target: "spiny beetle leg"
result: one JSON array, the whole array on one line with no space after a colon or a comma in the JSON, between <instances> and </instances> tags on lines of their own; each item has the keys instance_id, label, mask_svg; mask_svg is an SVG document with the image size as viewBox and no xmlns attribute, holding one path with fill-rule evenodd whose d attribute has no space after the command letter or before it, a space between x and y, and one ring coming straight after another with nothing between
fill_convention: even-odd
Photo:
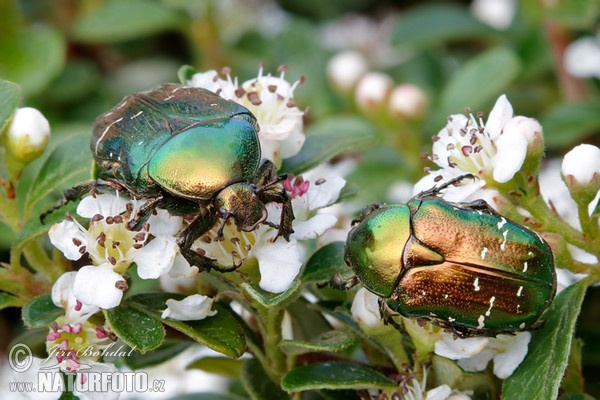
<instances>
[{"instance_id":1,"label":"spiny beetle leg","mask_svg":"<svg viewBox=\"0 0 600 400\"><path fill-rule=\"evenodd\" d=\"M379 297L378 302L380 315L385 325L390 325L399 331L403 331L401 327L393 318L394 317L399 315L399 314L392 312L387 304L387 300Z\"/></svg>"},{"instance_id":2,"label":"spiny beetle leg","mask_svg":"<svg viewBox=\"0 0 600 400\"><path fill-rule=\"evenodd\" d=\"M81 198L86 194L90 192L98 186L99 182L96 180L91 180L75 186L69 189L63 190L64 197L58 204L47 210L40 215L40 220L43 225L46 217L66 204L71 201L77 200Z\"/></svg>"},{"instance_id":3,"label":"spiny beetle leg","mask_svg":"<svg viewBox=\"0 0 600 400\"><path fill-rule=\"evenodd\" d=\"M320 289L321 288L329 286L335 289L342 290L348 290L356 286L359 282L358 278L354 274L350 277L345 277L341 274L337 273L331 280L317 285Z\"/></svg>"}]
</instances>

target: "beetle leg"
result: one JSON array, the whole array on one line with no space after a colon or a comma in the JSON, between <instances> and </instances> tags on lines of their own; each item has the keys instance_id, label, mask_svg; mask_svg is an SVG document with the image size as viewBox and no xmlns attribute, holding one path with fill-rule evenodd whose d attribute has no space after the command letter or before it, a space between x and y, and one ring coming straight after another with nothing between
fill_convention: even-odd
<instances>
[{"instance_id":1,"label":"beetle leg","mask_svg":"<svg viewBox=\"0 0 600 400\"><path fill-rule=\"evenodd\" d=\"M127 224L127 229L131 230L136 231L142 228L143 224L147 222L153 211L160 205L164 198L161 196L157 196L157 197L149 199L138 211L136 216L130 220Z\"/></svg>"},{"instance_id":2,"label":"beetle leg","mask_svg":"<svg viewBox=\"0 0 600 400\"><path fill-rule=\"evenodd\" d=\"M186 228L179 236L178 243L182 256L192 265L198 267L200 272L214 269L220 272L230 272L240 267L234 264L232 267L224 267L218 264L212 259L197 251L192 250L191 247L196 240L210 230L214 226L217 221L217 214L213 213L206 209L203 210Z\"/></svg>"},{"instance_id":3,"label":"beetle leg","mask_svg":"<svg viewBox=\"0 0 600 400\"><path fill-rule=\"evenodd\" d=\"M479 178L471 173L467 173L456 177L451 179L439 186L435 186L416 195L415 198L422 198L432 196L436 196L440 192L445 189L453 185L456 185L465 179L472 179L474 180Z\"/></svg>"},{"instance_id":4,"label":"beetle leg","mask_svg":"<svg viewBox=\"0 0 600 400\"><path fill-rule=\"evenodd\" d=\"M44 225L44 221L47 216L71 201L77 200L82 198L85 194L90 192L98 186L104 184L104 181L95 180L91 180L75 186L69 189L63 190L64 198L60 202L51 208L43 212L40 216L40 220Z\"/></svg>"},{"instance_id":5,"label":"beetle leg","mask_svg":"<svg viewBox=\"0 0 600 400\"><path fill-rule=\"evenodd\" d=\"M335 289L344 290L349 290L360 282L356 275L351 275L353 276L345 278L342 274L338 273L332 278L326 282L317 284L317 287L322 288L326 286L329 286Z\"/></svg>"},{"instance_id":6,"label":"beetle leg","mask_svg":"<svg viewBox=\"0 0 600 400\"><path fill-rule=\"evenodd\" d=\"M385 325L390 325L400 332L402 329L401 326L392 318L400 315L398 313L392 312L387 303L387 300L379 297L378 302L380 315Z\"/></svg>"},{"instance_id":7,"label":"beetle leg","mask_svg":"<svg viewBox=\"0 0 600 400\"><path fill-rule=\"evenodd\" d=\"M269 184L269 182L273 183L277 178L277 171L275 165L269 160L266 159L262 161L257 170L252 181L258 186L265 186ZM286 175L282 175L283 179L282 180L286 179Z\"/></svg>"},{"instance_id":8,"label":"beetle leg","mask_svg":"<svg viewBox=\"0 0 600 400\"><path fill-rule=\"evenodd\" d=\"M280 236L284 238L288 241L291 234L294 232L292 228L292 221L294 220L294 216L290 198L284 188L278 185L274 185L275 181L262 187L258 188L256 194L263 204L274 202L282 205L281 216L278 228L278 233L275 240Z\"/></svg>"}]
</instances>

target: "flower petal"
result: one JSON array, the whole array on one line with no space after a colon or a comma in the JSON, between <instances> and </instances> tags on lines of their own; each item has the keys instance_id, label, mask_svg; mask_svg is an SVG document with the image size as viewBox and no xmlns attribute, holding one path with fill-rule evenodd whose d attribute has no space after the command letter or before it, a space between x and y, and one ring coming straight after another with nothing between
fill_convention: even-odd
<instances>
[{"instance_id":1,"label":"flower petal","mask_svg":"<svg viewBox=\"0 0 600 400\"><path fill-rule=\"evenodd\" d=\"M125 280L121 275L113 271L111 264L103 264L99 266L85 266L78 271L74 281L74 295L82 302L89 305L95 305L104 309L109 309L115 307L120 304L124 292L116 287L116 283Z\"/></svg>"},{"instance_id":2,"label":"flower petal","mask_svg":"<svg viewBox=\"0 0 600 400\"><path fill-rule=\"evenodd\" d=\"M51 243L62 252L67 259L72 260L77 260L81 258L82 254L79 250L81 245L75 245L74 241L78 241L82 244L86 244L87 238L84 233L82 233L75 223L67 220L65 220L57 224L52 225L48 233Z\"/></svg>"},{"instance_id":3,"label":"flower petal","mask_svg":"<svg viewBox=\"0 0 600 400\"><path fill-rule=\"evenodd\" d=\"M499 136L502 132L504 126L513 116L513 110L512 106L505 95L503 93L497 100L493 108L490 113L485 125L485 130L489 133L491 138L493 139Z\"/></svg>"},{"instance_id":4,"label":"flower petal","mask_svg":"<svg viewBox=\"0 0 600 400\"><path fill-rule=\"evenodd\" d=\"M77 214L86 218L91 218L97 214L105 216L115 216L125 212L126 210L126 205L129 201L129 198L125 196L121 196L117 194L109 193L105 193L94 196L88 196L83 198L78 205L77 210Z\"/></svg>"},{"instance_id":5,"label":"flower petal","mask_svg":"<svg viewBox=\"0 0 600 400\"><path fill-rule=\"evenodd\" d=\"M464 339L454 339L454 336L450 334L445 334L442 339L435 343L435 353L439 355L447 358L456 360L471 357L482 351L489 343L489 339L482 337L475 337Z\"/></svg>"},{"instance_id":6,"label":"flower petal","mask_svg":"<svg viewBox=\"0 0 600 400\"><path fill-rule=\"evenodd\" d=\"M155 279L168 272L172 268L175 258L178 253L178 247L175 239L171 237L157 237L142 248L136 251L133 255L133 261L138 265L138 275L143 279Z\"/></svg>"},{"instance_id":7,"label":"flower petal","mask_svg":"<svg viewBox=\"0 0 600 400\"><path fill-rule=\"evenodd\" d=\"M218 311L211 309L214 299L203 295L196 294L187 297L180 301L169 299L166 301L167 307L163 312L161 316L163 319L168 318L182 321L197 320L202 320L209 316L215 315Z\"/></svg>"},{"instance_id":8,"label":"flower petal","mask_svg":"<svg viewBox=\"0 0 600 400\"><path fill-rule=\"evenodd\" d=\"M305 221L299 221L293 225L294 232L293 237L298 240L313 239L321 235L328 229L334 226L337 221L337 217L330 214L320 213L322 214L317 214L311 218Z\"/></svg>"},{"instance_id":9,"label":"flower petal","mask_svg":"<svg viewBox=\"0 0 600 400\"><path fill-rule=\"evenodd\" d=\"M77 272L73 271L71 272L67 272L60 276L53 286L51 296L54 304L65 309L67 316L72 320L76 320L81 317L98 312L98 306L88 305L79 300L81 309L76 310L78 300L74 293L74 284Z\"/></svg>"},{"instance_id":10,"label":"flower petal","mask_svg":"<svg viewBox=\"0 0 600 400\"><path fill-rule=\"evenodd\" d=\"M525 160L527 154L528 142L527 138L523 135L513 130L509 130L504 132L496 141L497 151L496 155L492 158L493 176L494 180L500 183L505 183L512 179L516 173L520 170Z\"/></svg>"},{"instance_id":11,"label":"flower petal","mask_svg":"<svg viewBox=\"0 0 600 400\"><path fill-rule=\"evenodd\" d=\"M289 288L298 274L302 265L301 251L296 240L292 238L289 242L282 240L277 240L274 242L270 242L256 249L254 254L258 261L261 278L259 285L262 289L272 293L279 293L283 292Z\"/></svg>"},{"instance_id":12,"label":"flower petal","mask_svg":"<svg viewBox=\"0 0 600 400\"><path fill-rule=\"evenodd\" d=\"M378 297L364 288L360 288L356 293L351 308L352 317L360 324L372 327L379 326L383 324L379 309Z\"/></svg>"},{"instance_id":13,"label":"flower petal","mask_svg":"<svg viewBox=\"0 0 600 400\"><path fill-rule=\"evenodd\" d=\"M513 342L505 351L494 356L494 364L493 371L495 375L501 379L505 379L509 377L523 360L527 353L528 349L528 344L531 338L531 333L526 331L527 332L521 332L510 338Z\"/></svg>"}]
</instances>

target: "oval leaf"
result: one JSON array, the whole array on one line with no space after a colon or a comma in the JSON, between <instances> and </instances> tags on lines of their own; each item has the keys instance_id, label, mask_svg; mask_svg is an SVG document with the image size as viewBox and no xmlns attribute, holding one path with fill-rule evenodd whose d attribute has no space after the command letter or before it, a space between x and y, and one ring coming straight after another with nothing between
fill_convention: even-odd
<instances>
[{"instance_id":1,"label":"oval leaf","mask_svg":"<svg viewBox=\"0 0 600 400\"><path fill-rule=\"evenodd\" d=\"M20 101L21 95L21 91L18 85L8 81L0 80L0 134L2 133L9 120L18 106Z\"/></svg>"},{"instance_id":2,"label":"oval leaf","mask_svg":"<svg viewBox=\"0 0 600 400\"><path fill-rule=\"evenodd\" d=\"M500 47L496 47L475 57L465 64L452 78L444 90L441 97L441 106L439 112L443 120L448 115L462 112L466 106L476 110L481 108L485 103L498 97L510 82L516 78L521 68L520 61L511 49ZM477 85L477 90L465 90L475 84Z\"/></svg>"},{"instance_id":3,"label":"oval leaf","mask_svg":"<svg viewBox=\"0 0 600 400\"><path fill-rule=\"evenodd\" d=\"M282 386L286 391L293 392L317 389L382 389L395 390L399 387L391 380L377 371L369 367L363 365L343 362L329 362L331 363L316 364L297 368L291 371L282 378Z\"/></svg>"},{"instance_id":4,"label":"oval leaf","mask_svg":"<svg viewBox=\"0 0 600 400\"><path fill-rule=\"evenodd\" d=\"M314 167L351 148L363 145L375 140L374 134L375 128L364 119L348 116L337 116L322 120L308 127L306 131L306 140L300 152L296 155L284 160L281 171L297 175Z\"/></svg>"},{"instance_id":5,"label":"oval leaf","mask_svg":"<svg viewBox=\"0 0 600 400\"><path fill-rule=\"evenodd\" d=\"M569 353L577 319L587 286L585 281L581 281L563 290L556 298L551 306L545 314L546 319L544 328L533 333L527 356L512 375L503 383L502 398L506 399L525 398L533 400L538 399L552 399L557 398L558 392L569 357ZM541 386L540 382L545 382Z\"/></svg>"},{"instance_id":6,"label":"oval leaf","mask_svg":"<svg viewBox=\"0 0 600 400\"><path fill-rule=\"evenodd\" d=\"M32 327L43 326L47 325L59 317L64 314L64 309L54 305L50 294L46 294L37 297L28 302L22 309L22 317L26 325Z\"/></svg>"},{"instance_id":7,"label":"oval leaf","mask_svg":"<svg viewBox=\"0 0 600 400\"><path fill-rule=\"evenodd\" d=\"M392 39L394 44L409 45L422 47L428 44L436 44L453 40L472 39L479 40L484 36L491 36L495 31L473 18L467 7L461 5L441 4L435 4L415 7L404 14L402 20L396 26Z\"/></svg>"},{"instance_id":8,"label":"oval leaf","mask_svg":"<svg viewBox=\"0 0 600 400\"><path fill-rule=\"evenodd\" d=\"M121 339L130 347L142 352L152 350L161 345L165 337L165 330L161 323L154 318L141 311L131 307L122 305L113 309L105 310L106 320L117 335Z\"/></svg>"},{"instance_id":9,"label":"oval leaf","mask_svg":"<svg viewBox=\"0 0 600 400\"><path fill-rule=\"evenodd\" d=\"M238 358L245 352L246 344L243 327L230 309L219 304L213 304L213 309L218 313L202 320L192 321L181 321L161 318L162 311L166 309L166 300L171 299L180 300L186 296L170 293L145 293L130 297L127 301L130 305L172 328L183 333L198 342L214 350L230 357Z\"/></svg>"},{"instance_id":10,"label":"oval leaf","mask_svg":"<svg viewBox=\"0 0 600 400\"><path fill-rule=\"evenodd\" d=\"M548 114L541 118L540 122L544 129L545 144L550 148L562 150L565 146L576 144L586 137L592 135L600 129L600 102L595 101L580 103L567 103L559 105L551 110Z\"/></svg>"},{"instance_id":11,"label":"oval leaf","mask_svg":"<svg viewBox=\"0 0 600 400\"><path fill-rule=\"evenodd\" d=\"M344 261L344 250L345 242L339 241L337 242L329 243L318 250L311 256L307 263L302 276L302 282L304 283L329 281L331 279L338 273L347 266Z\"/></svg>"},{"instance_id":12,"label":"oval leaf","mask_svg":"<svg viewBox=\"0 0 600 400\"><path fill-rule=\"evenodd\" d=\"M78 40L92 43L121 41L145 36L177 27L181 21L179 14L164 7L161 2L142 0L130 0L126 1L110 0L102 3L102 6L79 18L73 25L73 36Z\"/></svg>"},{"instance_id":13,"label":"oval leaf","mask_svg":"<svg viewBox=\"0 0 600 400\"><path fill-rule=\"evenodd\" d=\"M26 201L26 215L31 215L36 210L42 210L50 207L55 200L48 197L52 193L56 193L57 189L61 188L66 189L91 177L90 167L92 158L89 146L90 135L86 133L69 137L56 148L48 157L38 172L31 185Z\"/></svg>"}]
</instances>

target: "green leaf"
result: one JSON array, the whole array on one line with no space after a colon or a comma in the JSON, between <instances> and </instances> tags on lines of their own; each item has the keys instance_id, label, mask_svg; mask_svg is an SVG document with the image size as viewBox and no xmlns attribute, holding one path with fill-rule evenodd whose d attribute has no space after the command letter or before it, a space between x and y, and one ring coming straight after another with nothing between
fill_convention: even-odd
<instances>
[{"instance_id":1,"label":"green leaf","mask_svg":"<svg viewBox=\"0 0 600 400\"><path fill-rule=\"evenodd\" d=\"M192 321L180 321L160 318L163 310L167 309L166 300L171 299L180 300L186 296L169 293L145 293L130 297L126 303L170 327L188 336L194 340L210 348L227 356L236 358L241 356L245 351L246 345L243 327L229 308L219 304L213 304L213 309L218 313L202 320Z\"/></svg>"},{"instance_id":2,"label":"green leaf","mask_svg":"<svg viewBox=\"0 0 600 400\"><path fill-rule=\"evenodd\" d=\"M64 314L64 309L54 305L50 294L46 294L34 298L25 305L22 310L22 317L26 325L30 327L35 327L47 325L59 317Z\"/></svg>"},{"instance_id":3,"label":"green leaf","mask_svg":"<svg viewBox=\"0 0 600 400\"><path fill-rule=\"evenodd\" d=\"M186 367L188 369L198 369L209 373L213 373L232 378L238 378L240 377L245 360L234 359L221 357L204 357L193 362Z\"/></svg>"},{"instance_id":4,"label":"green leaf","mask_svg":"<svg viewBox=\"0 0 600 400\"><path fill-rule=\"evenodd\" d=\"M142 352L152 350L161 345L165 337L165 330L161 323L154 318L139 310L125 305L120 306L109 310L105 310L106 319L112 329L117 335L121 339L130 347Z\"/></svg>"},{"instance_id":5,"label":"green leaf","mask_svg":"<svg viewBox=\"0 0 600 400\"><path fill-rule=\"evenodd\" d=\"M377 371L369 367L358 364L342 362L328 362L330 363L317 364L296 368L284 376L281 383L283 389L289 392L293 392L317 389L344 389L348 388L357 389L378 389L397 390L398 386L391 380Z\"/></svg>"},{"instance_id":6,"label":"green leaf","mask_svg":"<svg viewBox=\"0 0 600 400\"><path fill-rule=\"evenodd\" d=\"M302 279L302 283L321 282L328 281L333 278L336 274L346 267L344 260L344 250L345 242L340 241L327 244L316 251L309 259L303 272Z\"/></svg>"},{"instance_id":7,"label":"green leaf","mask_svg":"<svg viewBox=\"0 0 600 400\"><path fill-rule=\"evenodd\" d=\"M167 30L176 28L182 21L182 15L166 8L159 1L145 0L130 0L126 1L114 0L109 0L101 3L101 6L78 18L72 26L72 34L75 40L91 43L110 43L147 36Z\"/></svg>"},{"instance_id":8,"label":"green leaf","mask_svg":"<svg viewBox=\"0 0 600 400\"><path fill-rule=\"evenodd\" d=\"M545 143L548 148L559 149L581 142L586 137L592 135L600 129L600 102L596 100L582 103L565 103L558 105L541 118L540 122L544 130Z\"/></svg>"},{"instance_id":9,"label":"green leaf","mask_svg":"<svg viewBox=\"0 0 600 400\"><path fill-rule=\"evenodd\" d=\"M553 399L557 397L560 385L567 362L577 319L587 286L587 281L580 281L561 291L545 314L545 328L533 332L527 356L512 375L503 383L502 399L526 398L531 400L540 399Z\"/></svg>"},{"instance_id":10,"label":"green leaf","mask_svg":"<svg viewBox=\"0 0 600 400\"><path fill-rule=\"evenodd\" d=\"M467 7L461 5L445 4L435 4L415 7L403 14L402 18L397 24L392 37L392 43L399 45L410 45L416 48L423 48L428 45L437 45L454 40L474 39L478 41L487 36L491 36L495 34L492 29L473 18L471 13Z\"/></svg>"},{"instance_id":11,"label":"green leaf","mask_svg":"<svg viewBox=\"0 0 600 400\"><path fill-rule=\"evenodd\" d=\"M263 307L267 308L276 307L282 307L287 305L297 299L299 295L299 290L301 286L301 280L296 279L288 289L282 293L274 295L264 290L259 287L245 282L241 284L241 286L248 296L259 303Z\"/></svg>"},{"instance_id":12,"label":"green leaf","mask_svg":"<svg viewBox=\"0 0 600 400\"><path fill-rule=\"evenodd\" d=\"M134 370L159 365L171 359L190 347L191 343L189 342L173 341L165 340L159 347L150 352L144 354L138 351L134 351L130 353L127 350L128 356L123 358L124 364Z\"/></svg>"},{"instance_id":13,"label":"green leaf","mask_svg":"<svg viewBox=\"0 0 600 400\"><path fill-rule=\"evenodd\" d=\"M496 384L497 380L489 369L484 372L466 372L453 361L444 357L434 355L432 362L432 368L435 372L428 381L434 387L440 386L444 384L461 391L473 391L472 399L481 399L485 398L494 399L498 398L499 386Z\"/></svg>"},{"instance_id":14,"label":"green leaf","mask_svg":"<svg viewBox=\"0 0 600 400\"><path fill-rule=\"evenodd\" d=\"M23 301L20 299L9 294L4 292L0 292L0 310L10 307L18 307L22 305Z\"/></svg>"},{"instance_id":15,"label":"green leaf","mask_svg":"<svg viewBox=\"0 0 600 400\"><path fill-rule=\"evenodd\" d=\"M600 11L600 1L596 0L557 0L550 6L542 8L550 19L553 19L565 27L584 30L593 28L598 18ZM538 13L539 11L539 3L538 5Z\"/></svg>"},{"instance_id":16,"label":"green leaf","mask_svg":"<svg viewBox=\"0 0 600 400\"><path fill-rule=\"evenodd\" d=\"M192 79L193 75L197 73L198 71L193 67L189 65L184 65L179 68L178 73L178 75L177 73L180 83L185 85L189 81Z\"/></svg>"},{"instance_id":17,"label":"green leaf","mask_svg":"<svg viewBox=\"0 0 600 400\"><path fill-rule=\"evenodd\" d=\"M445 88L441 96L441 103L439 114L443 119L448 115L463 112L466 106L478 111L484 104L498 97L517 76L521 68L520 61L513 51L504 47L495 47L473 58L464 65L452 78ZM478 90L468 90L475 85Z\"/></svg>"},{"instance_id":18,"label":"green leaf","mask_svg":"<svg viewBox=\"0 0 600 400\"><path fill-rule=\"evenodd\" d=\"M324 333L313 339L309 342L305 341L291 340L283 340L280 346L285 353L292 356L311 352L335 352L343 350L347 348L354 343L356 336L347 331L336 329Z\"/></svg>"},{"instance_id":19,"label":"green leaf","mask_svg":"<svg viewBox=\"0 0 600 400\"><path fill-rule=\"evenodd\" d=\"M12 116L19 104L21 97L21 91L18 85L8 81L0 80L0 135L3 132L9 120Z\"/></svg>"},{"instance_id":20,"label":"green leaf","mask_svg":"<svg viewBox=\"0 0 600 400\"><path fill-rule=\"evenodd\" d=\"M87 180L91 179L91 162L92 158L89 146L90 137L88 133L82 133L65 139L48 157L38 172L32 183L26 199L25 212L28 217L35 209L46 208L50 207L55 200L48 195L56 192L57 188L61 188L66 189L75 184Z\"/></svg>"},{"instance_id":21,"label":"green leaf","mask_svg":"<svg viewBox=\"0 0 600 400\"><path fill-rule=\"evenodd\" d=\"M374 133L375 129L369 122L364 119L351 116L336 116L321 120L309 126L306 130L306 139L301 151L296 155L284 160L281 171L291 173L297 175L314 167L349 149L358 147L374 141L375 139Z\"/></svg>"},{"instance_id":22,"label":"green leaf","mask_svg":"<svg viewBox=\"0 0 600 400\"><path fill-rule=\"evenodd\" d=\"M19 30L9 35L0 35L0 54L2 54L2 63L0 63L0 76L20 85L24 93L29 96L40 92L58 75L64 64L65 58L65 42L63 37L57 29L43 24L37 24L26 29Z\"/></svg>"},{"instance_id":23,"label":"green leaf","mask_svg":"<svg viewBox=\"0 0 600 400\"><path fill-rule=\"evenodd\" d=\"M280 387L273 382L266 373L258 360L251 358L245 362L242 372L242 382L251 399L256 400L280 400L289 399L289 397L286 393L282 391Z\"/></svg>"}]
</instances>

